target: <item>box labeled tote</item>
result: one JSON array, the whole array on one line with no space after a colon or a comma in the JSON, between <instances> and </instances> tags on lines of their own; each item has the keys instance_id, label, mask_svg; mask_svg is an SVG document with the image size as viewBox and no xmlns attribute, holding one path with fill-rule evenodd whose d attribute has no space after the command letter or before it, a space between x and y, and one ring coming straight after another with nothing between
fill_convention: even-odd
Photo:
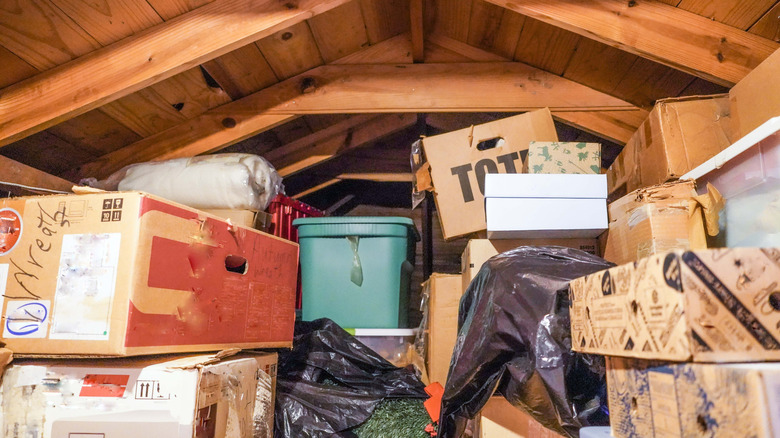
<instances>
[{"instance_id":1,"label":"box labeled tote","mask_svg":"<svg viewBox=\"0 0 780 438\"><path fill-rule=\"evenodd\" d=\"M255 230L235 225L213 215L140 192L107 192L81 195L59 195L7 199L0 201L0 217L8 219L0 230L0 289L2 293L2 339L16 356L31 355L69 356L74 355L116 356L217 350L229 347L250 348L287 347L292 343L298 251L297 244Z\"/></svg>"},{"instance_id":2,"label":"box labeled tote","mask_svg":"<svg viewBox=\"0 0 780 438\"><path fill-rule=\"evenodd\" d=\"M430 180L445 240L485 229L484 202L484 183L486 174L497 173L515 173L522 172L524 160L530 141L557 141L557 135L549 109L543 109L439 135L423 138L422 148L430 168Z\"/></svg>"},{"instance_id":3,"label":"box labeled tote","mask_svg":"<svg viewBox=\"0 0 780 438\"><path fill-rule=\"evenodd\" d=\"M557 238L594 238L607 229L606 175L598 175L506 174L494 174L486 176L485 205L487 224L487 237L491 239L534 239Z\"/></svg>"},{"instance_id":4,"label":"box labeled tote","mask_svg":"<svg viewBox=\"0 0 780 438\"><path fill-rule=\"evenodd\" d=\"M780 250L773 248L720 248L686 251L678 250L651 256L573 280L570 284L570 311L573 351L648 359L703 362L747 362L780 360L780 292L777 287L780 276Z\"/></svg>"}]
</instances>

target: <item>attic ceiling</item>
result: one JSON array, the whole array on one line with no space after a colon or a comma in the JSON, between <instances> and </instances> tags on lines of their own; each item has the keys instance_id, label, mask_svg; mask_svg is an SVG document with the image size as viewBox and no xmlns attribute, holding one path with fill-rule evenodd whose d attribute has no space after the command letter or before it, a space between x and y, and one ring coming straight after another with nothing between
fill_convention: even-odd
<instances>
[{"instance_id":1,"label":"attic ceiling","mask_svg":"<svg viewBox=\"0 0 780 438\"><path fill-rule=\"evenodd\" d=\"M773 0L715 1L693 0L561 0L318 0L0 0L0 182L65 189L83 177L103 178L127 164L225 151L253 152L267 157L285 178L288 194L310 199L323 189L357 181L396 183L409 182L408 145L421 134L442 132L541 107L550 107L562 139L594 139L605 144L605 166L610 162L659 98L724 92L780 46L780 2ZM14 193L19 186L6 185Z\"/></svg>"}]
</instances>

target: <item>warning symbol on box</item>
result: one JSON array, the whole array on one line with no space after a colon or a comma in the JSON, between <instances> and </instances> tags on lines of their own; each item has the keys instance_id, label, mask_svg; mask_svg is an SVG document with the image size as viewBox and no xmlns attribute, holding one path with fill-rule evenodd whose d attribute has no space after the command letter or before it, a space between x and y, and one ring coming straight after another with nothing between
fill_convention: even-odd
<instances>
[{"instance_id":1,"label":"warning symbol on box","mask_svg":"<svg viewBox=\"0 0 780 438\"><path fill-rule=\"evenodd\" d=\"M156 380L139 380L136 384L135 399L158 400L166 400L170 399L170 394L163 394L160 388L160 382Z\"/></svg>"}]
</instances>

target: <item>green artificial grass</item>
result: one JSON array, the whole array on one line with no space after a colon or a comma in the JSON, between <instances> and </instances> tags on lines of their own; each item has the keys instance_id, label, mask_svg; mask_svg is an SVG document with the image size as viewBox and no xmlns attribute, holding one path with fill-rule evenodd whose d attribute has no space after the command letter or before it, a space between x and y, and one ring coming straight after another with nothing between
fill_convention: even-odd
<instances>
[{"instance_id":1,"label":"green artificial grass","mask_svg":"<svg viewBox=\"0 0 780 438\"><path fill-rule=\"evenodd\" d=\"M385 399L379 404L370 418L354 430L358 438L430 438L430 434L425 432L425 428L431 421L421 399Z\"/></svg>"}]
</instances>

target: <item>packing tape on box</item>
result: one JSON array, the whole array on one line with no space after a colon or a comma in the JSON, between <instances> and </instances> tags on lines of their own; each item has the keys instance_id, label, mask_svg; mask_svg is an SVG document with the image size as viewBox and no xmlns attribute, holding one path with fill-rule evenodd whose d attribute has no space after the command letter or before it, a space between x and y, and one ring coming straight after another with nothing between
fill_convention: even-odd
<instances>
[{"instance_id":1,"label":"packing tape on box","mask_svg":"<svg viewBox=\"0 0 780 438\"><path fill-rule=\"evenodd\" d=\"M720 211L725 207L725 200L718 190L708 182L707 187L707 192L701 195L696 196L691 200L692 204L690 210L691 218L699 217L703 218L705 229L708 235L715 236L719 233L719 221ZM696 221L692 220L688 222L690 227L696 226Z\"/></svg>"}]
</instances>

